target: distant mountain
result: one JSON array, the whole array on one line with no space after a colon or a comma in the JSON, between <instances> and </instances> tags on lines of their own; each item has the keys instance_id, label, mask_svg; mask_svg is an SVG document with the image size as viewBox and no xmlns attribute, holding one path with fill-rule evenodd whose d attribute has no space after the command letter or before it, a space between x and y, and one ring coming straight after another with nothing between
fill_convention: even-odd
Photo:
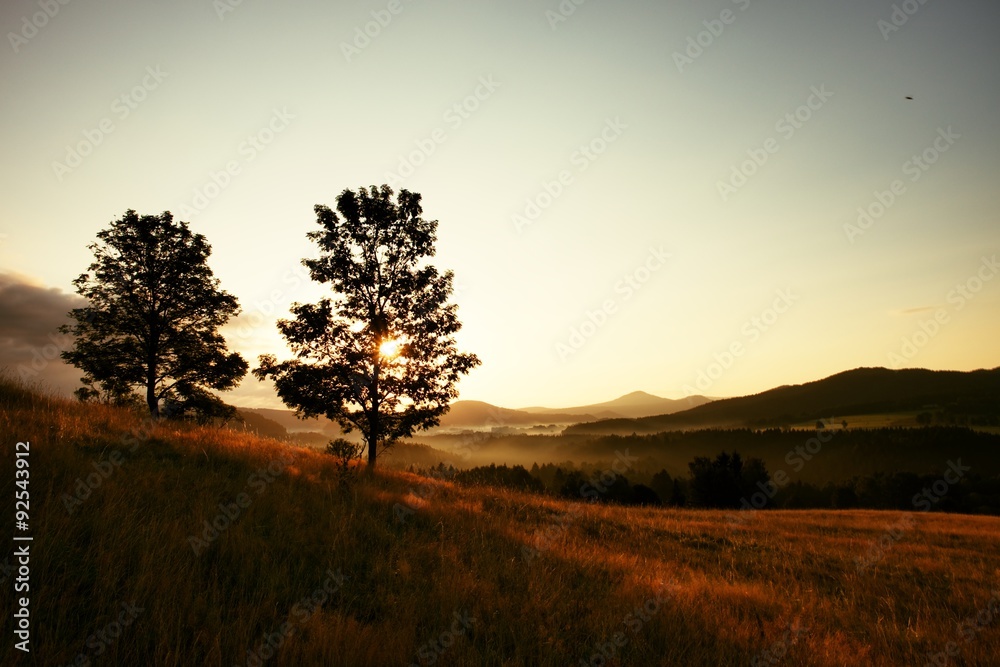
<instances>
[{"instance_id":1,"label":"distant mountain","mask_svg":"<svg viewBox=\"0 0 1000 667\"><path fill-rule=\"evenodd\" d=\"M526 411L503 408L482 401L460 400L452 404L448 412L441 417L440 427L506 427L529 426L542 423L549 424L568 424L580 422L582 416L594 419L594 415L567 414L563 411L555 411L543 414L530 413Z\"/></svg>"},{"instance_id":2,"label":"distant mountain","mask_svg":"<svg viewBox=\"0 0 1000 667\"><path fill-rule=\"evenodd\" d=\"M952 414L1000 415L1000 368L967 372L913 369L860 368L801 385L783 386L750 396L718 400L674 414L634 419L615 419L575 425L564 430L568 434L614 434L649 433L694 428L786 425L828 417L930 409L942 409Z\"/></svg>"},{"instance_id":3,"label":"distant mountain","mask_svg":"<svg viewBox=\"0 0 1000 667\"><path fill-rule=\"evenodd\" d=\"M542 424L566 425L598 420L668 414L706 403L712 399L699 396L676 400L668 399L637 391L604 403L561 409L538 407L517 410L501 407L481 401L461 400L452 403L448 412L441 417L439 428L482 428L527 427ZM267 430L264 420L283 427L290 435L299 432L315 432L335 436L341 432L335 423L325 418L298 419L293 411L285 409L251 408L240 408L241 414L250 415L255 426Z\"/></svg>"},{"instance_id":4,"label":"distant mountain","mask_svg":"<svg viewBox=\"0 0 1000 667\"><path fill-rule=\"evenodd\" d=\"M264 437L269 437L277 439L285 439L288 435L287 430L282 424L261 414L260 412L244 408L239 408L238 413L243 422L243 426L246 430L257 434Z\"/></svg>"},{"instance_id":5,"label":"distant mountain","mask_svg":"<svg viewBox=\"0 0 1000 667\"><path fill-rule=\"evenodd\" d=\"M607 418L637 418L677 413L711 402L711 399L698 395L680 399L669 399L660 397L641 391L636 391L607 402L575 407L554 409L540 407L522 408L522 411L534 414L544 414L559 413L585 416L592 415L600 419Z\"/></svg>"},{"instance_id":6,"label":"distant mountain","mask_svg":"<svg viewBox=\"0 0 1000 667\"><path fill-rule=\"evenodd\" d=\"M298 432L305 432L309 431L323 433L335 436L341 432L337 424L324 417L311 418L303 420L296 417L295 412L287 409L251 408L239 408L240 412L256 414L280 425L290 434Z\"/></svg>"}]
</instances>

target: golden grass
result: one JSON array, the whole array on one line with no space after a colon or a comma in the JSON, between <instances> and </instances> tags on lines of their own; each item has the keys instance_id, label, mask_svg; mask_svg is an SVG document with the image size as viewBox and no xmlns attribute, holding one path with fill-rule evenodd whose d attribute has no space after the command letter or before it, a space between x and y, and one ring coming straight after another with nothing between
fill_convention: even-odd
<instances>
[{"instance_id":1,"label":"golden grass","mask_svg":"<svg viewBox=\"0 0 1000 667\"><path fill-rule=\"evenodd\" d=\"M71 664L80 654L94 664L205 665L427 665L540 665L600 664L599 651L614 655L607 664L650 665L786 665L922 664L953 641L961 645L948 664L991 665L1000 639L1000 618L978 626L967 644L959 624L990 606L993 591L1000 591L1000 518L914 513L914 523L871 567L860 571L855 561L901 517L901 512L763 511L734 526L725 512L588 505L497 489L469 488L398 472L382 472L341 490L332 460L316 452L220 429L160 424L144 433L141 419L125 411L61 401L0 383L0 432L4 433L2 495L13 497L13 442L31 440L32 654L14 651L9 613L0 664ZM244 492L253 502L197 556L188 539ZM69 514L62 498L117 451L122 462ZM123 603L133 603L144 610L106 645L91 638L116 619ZM475 617L468 630L450 635L457 613ZM252 659L270 635L277 648L268 660ZM5 610L15 605L9 576L0 589ZM260 470L283 460L281 473L262 478ZM451 645L438 651L429 643L442 636ZM397 504L414 509L399 522ZM540 549L526 561L524 547Z\"/></svg>"}]
</instances>

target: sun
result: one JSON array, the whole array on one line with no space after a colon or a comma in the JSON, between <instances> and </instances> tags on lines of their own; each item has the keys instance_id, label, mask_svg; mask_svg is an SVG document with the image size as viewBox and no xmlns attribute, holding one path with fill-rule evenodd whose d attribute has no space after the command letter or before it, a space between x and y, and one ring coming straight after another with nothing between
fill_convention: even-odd
<instances>
[{"instance_id":1,"label":"sun","mask_svg":"<svg viewBox=\"0 0 1000 667\"><path fill-rule=\"evenodd\" d=\"M395 356L398 354L400 346L400 341L396 339L389 339L382 342L379 348L380 355L383 357L390 358Z\"/></svg>"}]
</instances>

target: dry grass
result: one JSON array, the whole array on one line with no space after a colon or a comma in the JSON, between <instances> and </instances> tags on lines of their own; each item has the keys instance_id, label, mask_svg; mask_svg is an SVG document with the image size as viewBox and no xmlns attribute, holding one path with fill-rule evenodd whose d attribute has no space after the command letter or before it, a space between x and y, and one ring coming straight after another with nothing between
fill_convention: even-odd
<instances>
[{"instance_id":1,"label":"dry grass","mask_svg":"<svg viewBox=\"0 0 1000 667\"><path fill-rule=\"evenodd\" d=\"M724 512L627 508L578 504L496 489L460 487L403 473L381 472L345 491L337 486L335 465L322 454L223 430L161 424L144 435L141 420L126 412L49 399L6 382L0 385L0 432L4 433L2 495L13 497L13 442L31 440L33 646L30 656L13 650L11 615L6 613L0 664L68 665L82 655L93 664L206 665L260 664L248 656L269 636L282 642L267 665L405 665L410 663L456 665L601 665L590 657L619 641L609 665L724 665L769 664L805 665L922 664L955 641L960 653L947 664L993 665L1000 640L1000 608L994 600L992 621L964 634L959 623L990 607L992 591L1000 591L1000 518L914 514L914 525L886 549L877 565L860 571L855 561L901 517L899 512L763 511L735 527ZM198 556L188 540L243 491L253 502ZM122 461L72 513L67 512L62 498L118 450ZM106 645L97 635L115 621L125 602L144 609ZM453 627L456 612L476 619L440 653L427 644ZM256 472L276 461L289 461L270 482ZM11 577L7 576L0 594L5 610L14 608ZM413 508L401 522L397 502ZM541 547L528 563L523 547ZM339 586L328 572L345 576ZM128 439L140 435L134 452ZM14 532L9 511L4 526Z\"/></svg>"}]
</instances>

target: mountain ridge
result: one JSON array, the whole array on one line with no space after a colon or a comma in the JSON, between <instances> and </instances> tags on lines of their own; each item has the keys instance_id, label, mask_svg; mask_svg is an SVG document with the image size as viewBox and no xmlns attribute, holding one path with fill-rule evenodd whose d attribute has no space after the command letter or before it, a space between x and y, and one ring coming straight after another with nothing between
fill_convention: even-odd
<instances>
[{"instance_id":1,"label":"mountain ridge","mask_svg":"<svg viewBox=\"0 0 1000 667\"><path fill-rule=\"evenodd\" d=\"M799 385L784 385L751 395L716 400L678 413L631 419L605 420L571 426L563 432L570 434L596 434L649 433L690 428L776 426L837 416L938 408L960 413L1000 415L1000 368L969 371L934 371L926 369L889 369L881 367L860 367Z\"/></svg>"}]
</instances>

